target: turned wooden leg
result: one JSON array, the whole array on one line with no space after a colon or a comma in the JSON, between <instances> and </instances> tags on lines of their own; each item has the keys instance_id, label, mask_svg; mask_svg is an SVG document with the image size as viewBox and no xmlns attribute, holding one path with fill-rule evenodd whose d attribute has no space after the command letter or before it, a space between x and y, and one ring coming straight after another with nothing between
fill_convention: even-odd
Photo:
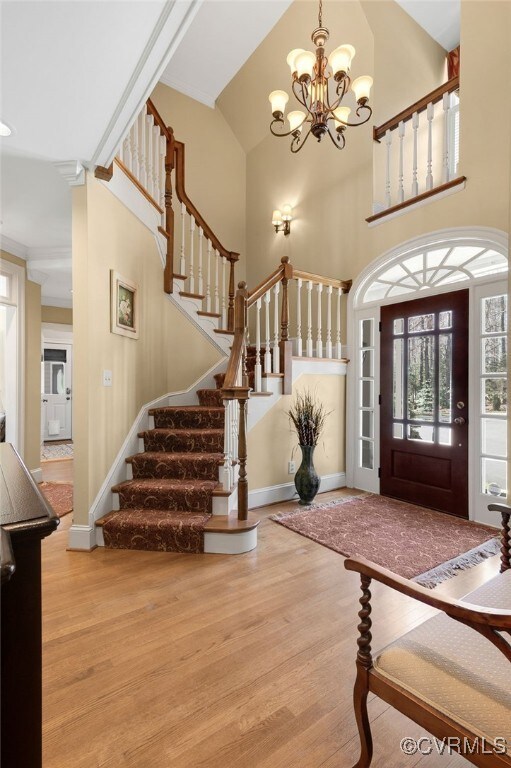
<instances>
[{"instance_id":1,"label":"turned wooden leg","mask_svg":"<svg viewBox=\"0 0 511 768\"><path fill-rule=\"evenodd\" d=\"M370 725L367 708L368 688L368 682L367 671L359 667L355 684L353 698L355 715L359 733L361 751L359 759L353 768L369 768L372 759L373 751L373 745Z\"/></svg>"}]
</instances>

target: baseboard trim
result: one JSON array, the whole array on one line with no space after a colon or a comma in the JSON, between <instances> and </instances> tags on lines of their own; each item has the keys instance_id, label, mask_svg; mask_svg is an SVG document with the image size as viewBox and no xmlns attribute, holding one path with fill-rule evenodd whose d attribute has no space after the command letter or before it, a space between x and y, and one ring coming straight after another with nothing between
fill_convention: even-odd
<instances>
[{"instance_id":1,"label":"baseboard trim","mask_svg":"<svg viewBox=\"0 0 511 768\"><path fill-rule=\"evenodd\" d=\"M284 501L289 501L298 498L294 484L294 482L290 482L269 487L257 489L249 491L249 509L253 509L264 506ZM319 492L321 493L341 488L346 487L346 476L345 472L341 472L322 476Z\"/></svg>"},{"instance_id":2,"label":"baseboard trim","mask_svg":"<svg viewBox=\"0 0 511 768\"><path fill-rule=\"evenodd\" d=\"M44 481L43 480L42 470L40 467L29 471L36 483L40 483Z\"/></svg>"},{"instance_id":3,"label":"baseboard trim","mask_svg":"<svg viewBox=\"0 0 511 768\"><path fill-rule=\"evenodd\" d=\"M67 549L69 550L90 551L96 547L96 538L94 529L88 525L73 524L69 530L68 545Z\"/></svg>"},{"instance_id":4,"label":"baseboard trim","mask_svg":"<svg viewBox=\"0 0 511 768\"><path fill-rule=\"evenodd\" d=\"M219 554L241 554L255 549L257 545L257 526L251 530L235 533L209 532L205 532L204 537L204 553Z\"/></svg>"}]
</instances>

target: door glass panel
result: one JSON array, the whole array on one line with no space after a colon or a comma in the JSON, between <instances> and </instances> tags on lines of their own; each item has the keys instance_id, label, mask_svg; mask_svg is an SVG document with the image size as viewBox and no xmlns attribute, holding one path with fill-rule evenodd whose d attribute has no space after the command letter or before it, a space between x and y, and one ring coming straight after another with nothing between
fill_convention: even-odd
<instances>
[{"instance_id":1,"label":"door glass panel","mask_svg":"<svg viewBox=\"0 0 511 768\"><path fill-rule=\"evenodd\" d=\"M439 418L439 422L450 423L452 420L452 338L451 334L440 334L439 337Z\"/></svg>"},{"instance_id":2,"label":"door glass panel","mask_svg":"<svg viewBox=\"0 0 511 768\"><path fill-rule=\"evenodd\" d=\"M10 279L7 275L0 273L0 296L3 298L9 298L10 294Z\"/></svg>"},{"instance_id":3,"label":"door glass panel","mask_svg":"<svg viewBox=\"0 0 511 768\"><path fill-rule=\"evenodd\" d=\"M404 428L403 424L395 423L393 425L393 437L397 439L403 439L404 435Z\"/></svg>"},{"instance_id":4,"label":"door glass panel","mask_svg":"<svg viewBox=\"0 0 511 768\"><path fill-rule=\"evenodd\" d=\"M394 344L393 384L393 414L394 418L402 419L404 416L404 339L395 339Z\"/></svg>"},{"instance_id":5,"label":"door glass panel","mask_svg":"<svg viewBox=\"0 0 511 768\"><path fill-rule=\"evenodd\" d=\"M482 306L482 325L483 333L498 333L507 331L507 295L500 295L483 299Z\"/></svg>"},{"instance_id":6,"label":"door glass panel","mask_svg":"<svg viewBox=\"0 0 511 768\"><path fill-rule=\"evenodd\" d=\"M439 313L439 329L448 329L452 327L452 311L444 311Z\"/></svg>"},{"instance_id":7,"label":"door glass panel","mask_svg":"<svg viewBox=\"0 0 511 768\"><path fill-rule=\"evenodd\" d=\"M408 418L423 421L434 421L434 381L435 361L434 338L430 336L419 336L408 339Z\"/></svg>"},{"instance_id":8,"label":"door glass panel","mask_svg":"<svg viewBox=\"0 0 511 768\"><path fill-rule=\"evenodd\" d=\"M395 335L399 335L404 333L404 320L405 319L401 318L399 319L395 319L393 329L394 327L394 333Z\"/></svg>"},{"instance_id":9,"label":"door glass panel","mask_svg":"<svg viewBox=\"0 0 511 768\"><path fill-rule=\"evenodd\" d=\"M361 353L361 370L363 378L371 378L373 375L373 350L363 350Z\"/></svg>"},{"instance_id":10,"label":"door glass panel","mask_svg":"<svg viewBox=\"0 0 511 768\"><path fill-rule=\"evenodd\" d=\"M368 469L373 469L373 443L367 440L361 440L361 453L360 462L362 467Z\"/></svg>"},{"instance_id":11,"label":"door glass panel","mask_svg":"<svg viewBox=\"0 0 511 768\"><path fill-rule=\"evenodd\" d=\"M442 445L448 445L448 446L452 445L452 431L450 427L438 427L438 443Z\"/></svg>"},{"instance_id":12,"label":"door glass panel","mask_svg":"<svg viewBox=\"0 0 511 768\"><path fill-rule=\"evenodd\" d=\"M505 419L482 419L482 449L484 454L488 454L492 456L499 456L505 458L507 455L507 423Z\"/></svg>"},{"instance_id":13,"label":"door glass panel","mask_svg":"<svg viewBox=\"0 0 511 768\"><path fill-rule=\"evenodd\" d=\"M426 442L434 442L434 427L427 425L408 425L408 436L407 434L409 440L420 440Z\"/></svg>"},{"instance_id":14,"label":"door glass panel","mask_svg":"<svg viewBox=\"0 0 511 768\"><path fill-rule=\"evenodd\" d=\"M363 437L372 438L373 436L373 415L372 411L361 411L361 433Z\"/></svg>"},{"instance_id":15,"label":"door glass panel","mask_svg":"<svg viewBox=\"0 0 511 768\"><path fill-rule=\"evenodd\" d=\"M482 492L497 496L505 496L507 491L507 462L494 459L482 458Z\"/></svg>"},{"instance_id":16,"label":"door glass panel","mask_svg":"<svg viewBox=\"0 0 511 768\"><path fill-rule=\"evenodd\" d=\"M373 381L361 381L361 401L362 407L367 408L372 408L373 404Z\"/></svg>"},{"instance_id":17,"label":"door glass panel","mask_svg":"<svg viewBox=\"0 0 511 768\"><path fill-rule=\"evenodd\" d=\"M483 405L484 413L498 413L503 414L507 413L507 380L503 378L487 378L483 380Z\"/></svg>"},{"instance_id":18,"label":"door glass panel","mask_svg":"<svg viewBox=\"0 0 511 768\"><path fill-rule=\"evenodd\" d=\"M505 373L507 369L507 338L504 336L494 336L496 337L483 338L483 373Z\"/></svg>"},{"instance_id":19,"label":"door glass panel","mask_svg":"<svg viewBox=\"0 0 511 768\"><path fill-rule=\"evenodd\" d=\"M408 318L408 329L409 333L415 333L425 331L434 330L435 325L434 320L434 314L426 314Z\"/></svg>"},{"instance_id":20,"label":"door glass panel","mask_svg":"<svg viewBox=\"0 0 511 768\"><path fill-rule=\"evenodd\" d=\"M361 331L362 347L368 347L373 346L372 341L372 319L361 320Z\"/></svg>"}]
</instances>

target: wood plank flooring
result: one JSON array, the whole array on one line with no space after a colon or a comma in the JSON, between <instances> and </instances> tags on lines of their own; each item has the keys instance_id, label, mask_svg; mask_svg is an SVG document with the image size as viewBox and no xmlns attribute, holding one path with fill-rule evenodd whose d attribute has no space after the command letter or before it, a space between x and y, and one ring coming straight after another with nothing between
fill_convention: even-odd
<instances>
[{"instance_id":1,"label":"wood plank flooring","mask_svg":"<svg viewBox=\"0 0 511 768\"><path fill-rule=\"evenodd\" d=\"M358 577L345 571L339 555L268 520L267 516L287 504L262 509L258 550L241 556L193 555L96 549L91 554L65 551L71 515L63 519L57 532L43 543L44 731L44 768L350 768L358 758L358 740L351 701L355 671ZM374 768L458 768L469 764L460 756L405 756L398 747L402 737L423 737L424 731L374 697L369 705L375 743ZM374 648L380 648L434 612L375 584L373 592ZM492 576L499 567L496 557L437 588L458 597ZM348 491L338 491L322 496L322 502Z\"/></svg>"},{"instance_id":2,"label":"wood plank flooring","mask_svg":"<svg viewBox=\"0 0 511 768\"><path fill-rule=\"evenodd\" d=\"M74 460L71 458L67 459L56 459L45 461L41 461L41 468L43 481L50 482L73 482L73 474Z\"/></svg>"}]
</instances>

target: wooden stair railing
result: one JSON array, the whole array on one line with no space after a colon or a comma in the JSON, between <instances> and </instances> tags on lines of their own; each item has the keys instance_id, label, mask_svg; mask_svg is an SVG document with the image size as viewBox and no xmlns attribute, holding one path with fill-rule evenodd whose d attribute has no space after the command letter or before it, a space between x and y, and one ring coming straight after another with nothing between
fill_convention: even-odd
<instances>
[{"instance_id":1,"label":"wooden stair railing","mask_svg":"<svg viewBox=\"0 0 511 768\"><path fill-rule=\"evenodd\" d=\"M456 99L454 103L451 94L459 91L459 77L457 75L381 125L373 127L373 140L378 143L385 142L385 157L379 158L386 169L376 176L374 213L365 220L369 223L459 185L466 180L464 176L458 176L453 133L455 129L453 118L459 119L459 104ZM405 179L405 168L411 168L411 178ZM423 112L426 116L426 123L419 118ZM397 137L397 154L393 152ZM381 174L381 186L378 182Z\"/></svg>"},{"instance_id":2,"label":"wooden stair railing","mask_svg":"<svg viewBox=\"0 0 511 768\"><path fill-rule=\"evenodd\" d=\"M111 180L115 165L127 176L163 218L158 230L167 239L164 273L164 291L169 294L173 292L175 277L187 282L185 290L180 290L180 294L204 302L202 314L220 318L221 329L234 332L235 265L239 258L239 253L227 250L222 244L188 196L185 189L185 144L175 139L172 128L166 126L154 103L149 99L122 143L119 153L109 168L96 167L95 176L106 181ZM176 238L175 214L173 206L173 192L180 203L180 224L179 267L174 269ZM227 263L229 267L228 280L226 274ZM197 270L195 263L196 254L198 259Z\"/></svg>"}]
</instances>

